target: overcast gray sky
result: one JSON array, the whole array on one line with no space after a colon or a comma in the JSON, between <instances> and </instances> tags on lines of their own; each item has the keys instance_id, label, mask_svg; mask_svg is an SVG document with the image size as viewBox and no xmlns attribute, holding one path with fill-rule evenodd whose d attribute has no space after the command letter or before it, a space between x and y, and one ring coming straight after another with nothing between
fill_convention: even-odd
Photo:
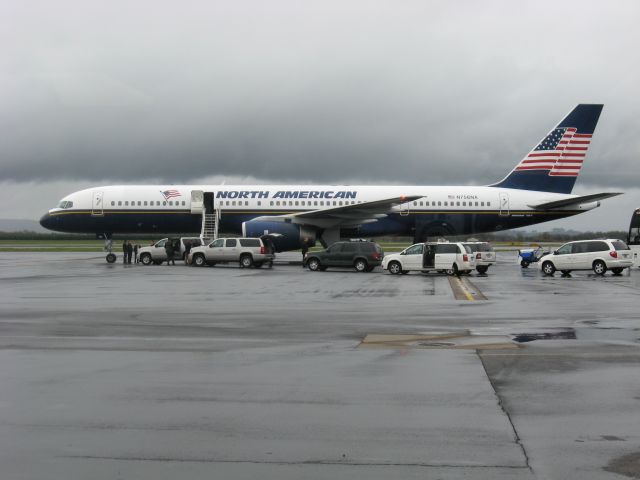
<instances>
[{"instance_id":1,"label":"overcast gray sky","mask_svg":"<svg viewBox=\"0 0 640 480\"><path fill-rule=\"evenodd\" d=\"M530 2L494 1L233 1L59 1L0 0L0 185L11 202L0 205L0 218L35 218L69 191L104 183L200 182L203 177L236 181L322 183L485 184L501 179L577 102L606 104L575 192L625 191L624 199L605 202L599 210L553 226L590 229L598 221L608 228L627 225L631 207L640 206L637 166L640 152L640 60L635 51L640 42L640 1L542 1Z\"/></svg>"}]
</instances>

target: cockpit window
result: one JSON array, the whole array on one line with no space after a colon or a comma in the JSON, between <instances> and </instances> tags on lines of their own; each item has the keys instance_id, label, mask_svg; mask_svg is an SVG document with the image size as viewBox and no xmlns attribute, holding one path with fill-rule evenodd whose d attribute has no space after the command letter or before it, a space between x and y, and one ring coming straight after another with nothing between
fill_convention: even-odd
<instances>
[{"instance_id":1,"label":"cockpit window","mask_svg":"<svg viewBox=\"0 0 640 480\"><path fill-rule=\"evenodd\" d=\"M73 207L73 202L71 201L61 201L59 205L58 204L58 208L65 209L67 209Z\"/></svg>"}]
</instances>

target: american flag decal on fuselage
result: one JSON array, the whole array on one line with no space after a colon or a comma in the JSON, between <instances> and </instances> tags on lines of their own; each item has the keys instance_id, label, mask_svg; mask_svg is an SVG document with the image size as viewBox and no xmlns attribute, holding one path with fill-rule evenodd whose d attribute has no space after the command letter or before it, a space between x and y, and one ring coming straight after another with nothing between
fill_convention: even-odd
<instances>
[{"instance_id":1,"label":"american flag decal on fuselage","mask_svg":"<svg viewBox=\"0 0 640 480\"><path fill-rule=\"evenodd\" d=\"M548 170L550 176L570 176L577 177L582 166L592 135L588 134L578 134L576 128L563 128L555 128L540 144L525 157L515 169L516 171L533 170Z\"/></svg>"},{"instance_id":2,"label":"american flag decal on fuselage","mask_svg":"<svg viewBox=\"0 0 640 480\"><path fill-rule=\"evenodd\" d=\"M176 190L166 190L160 192L166 200L171 199L169 198L179 197L181 196L180 192Z\"/></svg>"}]
</instances>

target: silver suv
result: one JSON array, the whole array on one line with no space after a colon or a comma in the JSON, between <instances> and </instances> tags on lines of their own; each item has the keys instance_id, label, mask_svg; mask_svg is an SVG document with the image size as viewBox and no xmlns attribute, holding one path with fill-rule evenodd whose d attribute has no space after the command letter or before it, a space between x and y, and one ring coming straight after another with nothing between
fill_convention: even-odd
<instances>
[{"instance_id":1,"label":"silver suv","mask_svg":"<svg viewBox=\"0 0 640 480\"><path fill-rule=\"evenodd\" d=\"M140 261L143 265L150 265L154 263L158 265L167 260L166 250L165 247L167 242L169 242L173 245L174 259L183 259L188 249L202 245L202 240L198 237L183 237L181 238L164 238L149 246L146 246L139 249L138 253Z\"/></svg>"},{"instance_id":2,"label":"silver suv","mask_svg":"<svg viewBox=\"0 0 640 480\"><path fill-rule=\"evenodd\" d=\"M470 248L475 255L476 261L475 263L477 272L481 274L485 274L490 266L496 263L496 255L492 245L487 242L464 242L464 245Z\"/></svg>"},{"instance_id":3,"label":"silver suv","mask_svg":"<svg viewBox=\"0 0 640 480\"><path fill-rule=\"evenodd\" d=\"M206 245L192 248L187 262L195 266L203 266L208 265L212 266L218 263L233 263L238 262L241 268L255 267L259 268L265 263L272 265L274 257L273 253L268 253L264 244L260 238L219 238Z\"/></svg>"}]
</instances>

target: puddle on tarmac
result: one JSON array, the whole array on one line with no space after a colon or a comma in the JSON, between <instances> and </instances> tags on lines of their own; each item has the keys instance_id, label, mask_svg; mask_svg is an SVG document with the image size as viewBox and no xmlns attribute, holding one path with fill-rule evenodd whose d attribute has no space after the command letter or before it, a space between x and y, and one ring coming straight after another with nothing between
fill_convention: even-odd
<instances>
[{"instance_id":1,"label":"puddle on tarmac","mask_svg":"<svg viewBox=\"0 0 640 480\"><path fill-rule=\"evenodd\" d=\"M576 331L572 328L564 328L555 330L547 331L523 333L512 334L513 340L520 343L524 343L539 340L576 340Z\"/></svg>"}]
</instances>

